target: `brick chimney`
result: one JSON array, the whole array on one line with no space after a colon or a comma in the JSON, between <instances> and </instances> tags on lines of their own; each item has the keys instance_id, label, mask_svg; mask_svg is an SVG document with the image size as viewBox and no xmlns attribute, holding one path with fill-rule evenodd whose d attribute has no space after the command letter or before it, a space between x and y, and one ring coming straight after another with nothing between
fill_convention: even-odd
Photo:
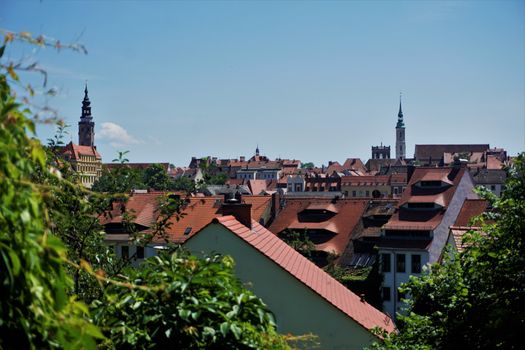
<instances>
[{"instance_id":1,"label":"brick chimney","mask_svg":"<svg viewBox=\"0 0 525 350\"><path fill-rule=\"evenodd\" d=\"M252 204L243 203L241 195L237 192L234 196L229 195L225 195L225 198L221 208L222 214L224 216L231 215L235 217L238 222L251 229L252 228L251 217L251 210Z\"/></svg>"}]
</instances>

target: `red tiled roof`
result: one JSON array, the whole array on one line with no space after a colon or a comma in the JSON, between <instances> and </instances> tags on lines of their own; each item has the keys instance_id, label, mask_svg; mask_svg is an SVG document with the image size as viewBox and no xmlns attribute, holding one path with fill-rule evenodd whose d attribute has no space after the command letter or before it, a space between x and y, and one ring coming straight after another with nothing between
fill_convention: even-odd
<instances>
[{"instance_id":1,"label":"red tiled roof","mask_svg":"<svg viewBox=\"0 0 525 350\"><path fill-rule=\"evenodd\" d=\"M101 159L100 155L94 146L83 146L75 144L72 141L65 146L63 147L62 152L64 154L69 154L72 158L76 160L80 159L80 155L84 155L93 156L97 159Z\"/></svg>"},{"instance_id":2,"label":"red tiled roof","mask_svg":"<svg viewBox=\"0 0 525 350\"><path fill-rule=\"evenodd\" d=\"M272 233L254 221L251 230L237 221L233 216L224 216L213 221L222 225L272 261L295 278L342 312L369 331L376 326L389 332L395 331L395 325L389 317L364 301L325 272L300 254Z\"/></svg>"},{"instance_id":3,"label":"red tiled roof","mask_svg":"<svg viewBox=\"0 0 525 350\"><path fill-rule=\"evenodd\" d=\"M306 209L307 210L324 210L329 211L334 213L338 213L338 209L337 208L333 203L325 202L323 203L313 203L307 206Z\"/></svg>"},{"instance_id":4,"label":"red tiled roof","mask_svg":"<svg viewBox=\"0 0 525 350\"><path fill-rule=\"evenodd\" d=\"M188 198L189 201L178 218L174 215L169 221L170 225L167 229L166 232L170 240L181 243L205 226L214 218L222 215L221 205L223 196L217 196L215 197L196 197ZM158 215L156 210L158 206L158 200L165 193L159 192L152 193L137 193L132 195L125 204L126 212L135 216L133 222L146 227L151 227ZM268 209L271 204L271 196L243 196L242 201L248 204L252 204L251 213L252 219L259 221ZM121 207L118 203L114 203L112 213L112 218L108 217L104 217L100 220L103 225L111 223L122 223L123 219ZM184 234L187 228L192 228L189 234Z\"/></svg>"},{"instance_id":5,"label":"red tiled roof","mask_svg":"<svg viewBox=\"0 0 525 350\"><path fill-rule=\"evenodd\" d=\"M340 199L333 204L331 199L315 198L290 198L286 200L286 204L272 224L270 225L269 230L278 234L288 228L299 230L326 230L335 234L333 237L325 242L316 245L316 249L328 252L334 252L341 254L344 250L349 242L351 234L354 228L358 223L367 205L367 201L363 200ZM309 208L328 208L336 214L326 220L321 222L301 221L298 214Z\"/></svg>"},{"instance_id":6,"label":"red tiled roof","mask_svg":"<svg viewBox=\"0 0 525 350\"><path fill-rule=\"evenodd\" d=\"M488 155L487 158L487 169L502 169L504 164L501 160L497 158L497 156L492 155Z\"/></svg>"},{"instance_id":7,"label":"red tiled roof","mask_svg":"<svg viewBox=\"0 0 525 350\"><path fill-rule=\"evenodd\" d=\"M462 207L455 222L455 226L469 226L471 219L482 214L484 212L485 212L488 206L488 202L483 199L466 199L464 202Z\"/></svg>"},{"instance_id":8,"label":"red tiled roof","mask_svg":"<svg viewBox=\"0 0 525 350\"><path fill-rule=\"evenodd\" d=\"M343 169L348 170L354 170L363 173L365 173L367 170L360 158L347 158L343 165L342 164Z\"/></svg>"},{"instance_id":9,"label":"red tiled roof","mask_svg":"<svg viewBox=\"0 0 525 350\"><path fill-rule=\"evenodd\" d=\"M455 248L456 248L458 252L463 252L466 246L463 242L463 237L465 233L472 229L471 227L464 227L452 226L450 230L450 236L451 234L454 241Z\"/></svg>"},{"instance_id":10,"label":"red tiled roof","mask_svg":"<svg viewBox=\"0 0 525 350\"><path fill-rule=\"evenodd\" d=\"M252 194L254 195L258 195L265 191L267 188L267 184L266 180L263 180L259 179L257 180L249 180L248 182L248 186L250 189Z\"/></svg>"},{"instance_id":11,"label":"red tiled roof","mask_svg":"<svg viewBox=\"0 0 525 350\"><path fill-rule=\"evenodd\" d=\"M447 176L448 176L449 172L450 169L448 167L448 171L442 171L441 168L439 172L434 170L438 168L434 168L434 169L424 172L424 174L418 179L418 183L420 181L441 181L450 184L453 182L449 180Z\"/></svg>"},{"instance_id":12,"label":"red tiled roof","mask_svg":"<svg viewBox=\"0 0 525 350\"><path fill-rule=\"evenodd\" d=\"M407 203L436 203L446 208L449 204L461 179L465 173L466 169L462 168L443 167L439 168L429 167L418 167L415 170L399 202L400 207ZM411 218L400 218L399 209L384 226L384 229L401 230L431 230L438 226L443 217L443 211L437 211L433 217L423 219ZM445 178L453 184L437 194L433 190L432 194L425 193L425 189L418 189L414 194L414 184L424 179L430 178L442 179Z\"/></svg>"},{"instance_id":13,"label":"red tiled roof","mask_svg":"<svg viewBox=\"0 0 525 350\"><path fill-rule=\"evenodd\" d=\"M398 184L400 183L405 184L407 183L407 174L405 173L400 173L396 174L391 174L390 177L390 183L393 184L395 183Z\"/></svg>"}]
</instances>

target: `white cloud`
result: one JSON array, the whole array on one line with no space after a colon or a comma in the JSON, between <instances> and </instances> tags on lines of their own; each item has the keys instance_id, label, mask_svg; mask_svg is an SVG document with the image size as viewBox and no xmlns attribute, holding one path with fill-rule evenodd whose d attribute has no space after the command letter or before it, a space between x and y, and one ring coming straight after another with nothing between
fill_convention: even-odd
<instances>
[{"instance_id":1,"label":"white cloud","mask_svg":"<svg viewBox=\"0 0 525 350\"><path fill-rule=\"evenodd\" d=\"M109 141L110 145L115 148L140 143L136 138L131 135L121 126L115 123L110 122L106 122L101 124L102 128L100 131L100 137L101 139Z\"/></svg>"}]
</instances>

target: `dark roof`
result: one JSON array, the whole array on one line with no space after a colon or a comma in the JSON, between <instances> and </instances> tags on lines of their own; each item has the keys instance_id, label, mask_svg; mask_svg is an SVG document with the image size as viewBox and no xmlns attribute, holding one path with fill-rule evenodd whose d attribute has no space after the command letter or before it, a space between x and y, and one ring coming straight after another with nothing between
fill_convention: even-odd
<instances>
[{"instance_id":1,"label":"dark roof","mask_svg":"<svg viewBox=\"0 0 525 350\"><path fill-rule=\"evenodd\" d=\"M468 152L484 152L490 148L489 144L426 144L422 145L417 143L415 146L415 156L416 160L426 160L430 158L438 160L443 158L445 152L449 153Z\"/></svg>"},{"instance_id":2,"label":"dark roof","mask_svg":"<svg viewBox=\"0 0 525 350\"><path fill-rule=\"evenodd\" d=\"M476 184L501 184L505 183L507 175L505 170L499 169L477 169L470 172Z\"/></svg>"}]
</instances>

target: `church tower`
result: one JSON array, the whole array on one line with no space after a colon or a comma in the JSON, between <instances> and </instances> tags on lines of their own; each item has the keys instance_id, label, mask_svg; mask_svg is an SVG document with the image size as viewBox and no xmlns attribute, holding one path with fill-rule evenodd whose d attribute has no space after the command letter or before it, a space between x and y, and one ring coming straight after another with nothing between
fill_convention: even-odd
<instances>
[{"instance_id":1,"label":"church tower","mask_svg":"<svg viewBox=\"0 0 525 350\"><path fill-rule=\"evenodd\" d=\"M398 116L398 120L396 126L396 159L405 159L406 157L405 133L405 125L404 125L402 109L401 102L401 94L400 96L400 100Z\"/></svg>"},{"instance_id":2,"label":"church tower","mask_svg":"<svg viewBox=\"0 0 525 350\"><path fill-rule=\"evenodd\" d=\"M94 146L94 134L95 136L94 127L95 124L92 119L90 101L88 95L87 83L84 91L85 95L82 104L82 113L80 119L78 132L79 138L79 145L84 146Z\"/></svg>"}]
</instances>

